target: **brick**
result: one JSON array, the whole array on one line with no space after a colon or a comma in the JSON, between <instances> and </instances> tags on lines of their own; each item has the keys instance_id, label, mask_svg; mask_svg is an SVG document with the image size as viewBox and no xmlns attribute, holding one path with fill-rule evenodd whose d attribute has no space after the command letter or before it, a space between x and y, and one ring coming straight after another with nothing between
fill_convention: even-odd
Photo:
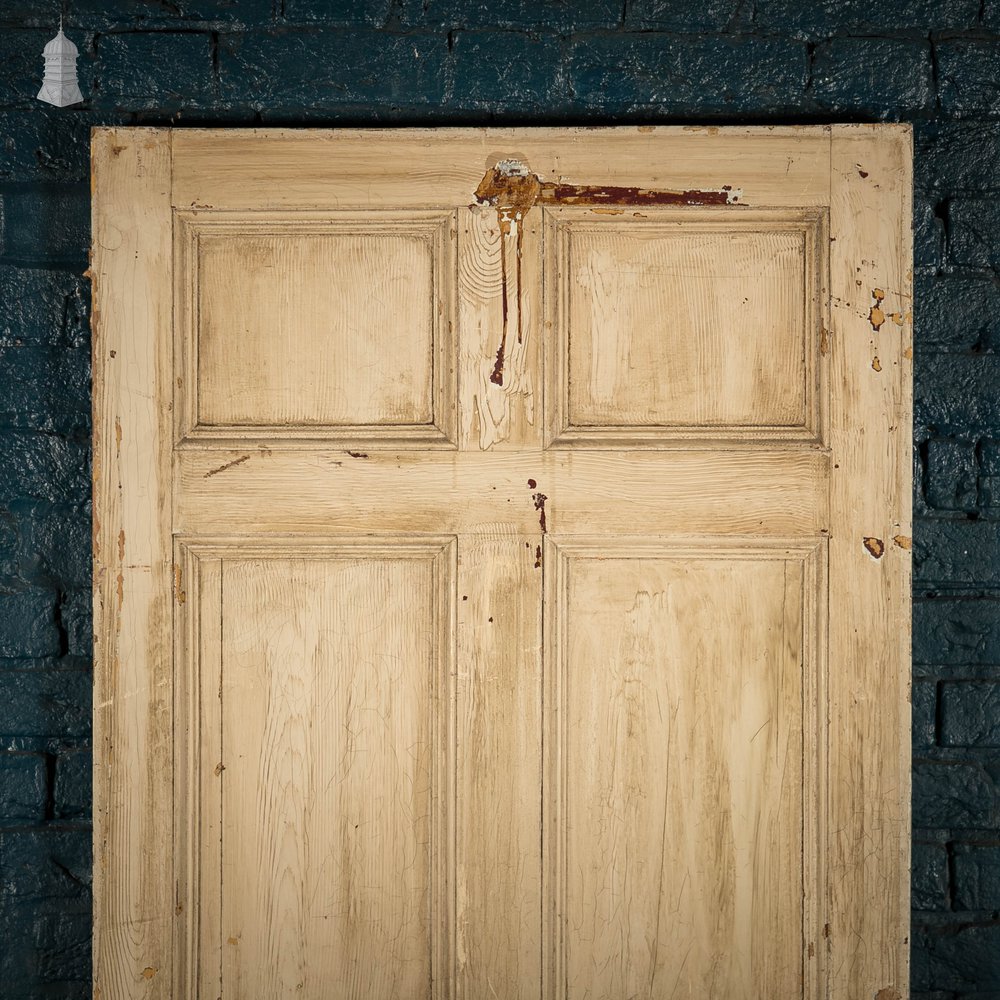
<instances>
[{"instance_id":1,"label":"brick","mask_svg":"<svg viewBox=\"0 0 1000 1000\"><path fill-rule=\"evenodd\" d=\"M0 824L11 821L36 822L44 820L48 795L47 767L45 758L42 754L2 752L0 756Z\"/></svg>"},{"instance_id":2,"label":"brick","mask_svg":"<svg viewBox=\"0 0 1000 1000\"><path fill-rule=\"evenodd\" d=\"M89 113L75 109L63 109L37 102L31 110L0 111L0 181L32 182L41 180L84 181L89 178L89 130L96 120Z\"/></svg>"},{"instance_id":3,"label":"brick","mask_svg":"<svg viewBox=\"0 0 1000 1000\"><path fill-rule=\"evenodd\" d=\"M924 41L889 38L867 37L863 38L835 38L817 45L814 56L811 95L820 107L830 111L859 113L890 119L929 108L934 98L931 52L929 44Z\"/></svg>"},{"instance_id":4,"label":"brick","mask_svg":"<svg viewBox=\"0 0 1000 1000\"><path fill-rule=\"evenodd\" d=\"M924 355L915 371L914 397L915 427L918 438L933 435L951 436L969 439L989 435L1000 426L1000 356L995 354L981 355L937 355Z\"/></svg>"},{"instance_id":5,"label":"brick","mask_svg":"<svg viewBox=\"0 0 1000 1000\"><path fill-rule=\"evenodd\" d=\"M971 845L957 844L954 849L955 894L955 908L961 910L987 910L1000 911L1000 844Z\"/></svg>"},{"instance_id":6,"label":"brick","mask_svg":"<svg viewBox=\"0 0 1000 1000\"><path fill-rule=\"evenodd\" d=\"M913 683L912 690L912 742L915 747L925 748L933 746L936 742L937 685L933 682L922 681Z\"/></svg>"},{"instance_id":7,"label":"brick","mask_svg":"<svg viewBox=\"0 0 1000 1000\"><path fill-rule=\"evenodd\" d=\"M66 261L85 262L89 242L90 212L89 191L87 185L45 184L8 185L3 191L0 203L0 256L28 262Z\"/></svg>"},{"instance_id":8,"label":"brick","mask_svg":"<svg viewBox=\"0 0 1000 1000\"><path fill-rule=\"evenodd\" d=\"M932 438L927 443L927 483L926 498L931 507L942 510L963 511L974 511L977 504L977 462L974 442L941 438Z\"/></svg>"},{"instance_id":9,"label":"brick","mask_svg":"<svg viewBox=\"0 0 1000 1000\"><path fill-rule=\"evenodd\" d=\"M920 988L962 991L961 1000L984 995L965 991L1000 990L1000 964L995 960L1000 951L1000 923L964 924L918 929L913 945L914 955L914 986Z\"/></svg>"},{"instance_id":10,"label":"brick","mask_svg":"<svg viewBox=\"0 0 1000 1000\"><path fill-rule=\"evenodd\" d=\"M282 22L289 24L320 24L346 26L368 26L377 27L384 26L389 19L393 0L365 0L361 3L354 0L284 0L282 7Z\"/></svg>"},{"instance_id":11,"label":"brick","mask_svg":"<svg viewBox=\"0 0 1000 1000\"><path fill-rule=\"evenodd\" d=\"M88 894L91 881L91 848L89 831L28 830L24 831L0 831L0 889L14 897L48 897L73 898Z\"/></svg>"},{"instance_id":12,"label":"brick","mask_svg":"<svg viewBox=\"0 0 1000 1000\"><path fill-rule=\"evenodd\" d=\"M635 109L688 115L694 105L704 115L768 109L775 112L804 106L808 68L806 45L782 39L751 37L684 37L646 33L628 36L599 36L582 40L573 46L568 69L570 87L577 106L619 113Z\"/></svg>"},{"instance_id":13,"label":"brick","mask_svg":"<svg viewBox=\"0 0 1000 1000\"><path fill-rule=\"evenodd\" d=\"M944 254L944 222L937 214L935 204L931 199L915 196L913 200L914 254L914 265L916 269L939 269L942 265Z\"/></svg>"},{"instance_id":14,"label":"brick","mask_svg":"<svg viewBox=\"0 0 1000 1000\"><path fill-rule=\"evenodd\" d=\"M1000 226L1000 199L989 197L961 197L953 200L949 206L949 230L948 253L950 262L956 266L973 268L1000 269L1000 232L996 227Z\"/></svg>"},{"instance_id":15,"label":"brick","mask_svg":"<svg viewBox=\"0 0 1000 1000\"><path fill-rule=\"evenodd\" d=\"M802 37L821 37L852 32L873 33L912 29L924 32L952 28L972 28L977 26L979 7L977 0L832 0L803 4L795 0L758 0L755 23L759 29L792 33ZM895 67L886 64L882 71L892 73Z\"/></svg>"},{"instance_id":16,"label":"brick","mask_svg":"<svg viewBox=\"0 0 1000 1000\"><path fill-rule=\"evenodd\" d=\"M92 656L93 642L92 619L92 595L90 590L72 592L66 595L60 607L61 622L66 634L67 651L70 655L88 658Z\"/></svg>"},{"instance_id":17,"label":"brick","mask_svg":"<svg viewBox=\"0 0 1000 1000\"><path fill-rule=\"evenodd\" d=\"M917 842L912 845L911 890L911 908L920 911L941 911L947 909L948 877L948 858L946 848L941 844Z\"/></svg>"},{"instance_id":18,"label":"brick","mask_svg":"<svg viewBox=\"0 0 1000 1000\"><path fill-rule=\"evenodd\" d=\"M91 978L91 945L92 923L88 898L84 898L80 902L62 906L57 912L40 912L32 922L32 949L37 962L38 979L44 983L79 983L89 987Z\"/></svg>"},{"instance_id":19,"label":"brick","mask_svg":"<svg viewBox=\"0 0 1000 1000\"><path fill-rule=\"evenodd\" d=\"M475 32L459 31L455 36L453 51L453 95L450 105L485 110L550 109L555 102L565 100L565 96L558 92L561 78L558 40L553 37L537 37L515 32Z\"/></svg>"},{"instance_id":20,"label":"brick","mask_svg":"<svg viewBox=\"0 0 1000 1000\"><path fill-rule=\"evenodd\" d=\"M939 521L924 520L915 526L913 554L914 585L936 589L961 588L972 590L1000 587L1000 523L983 520Z\"/></svg>"},{"instance_id":21,"label":"brick","mask_svg":"<svg viewBox=\"0 0 1000 1000\"><path fill-rule=\"evenodd\" d=\"M0 657L40 657L57 655L60 650L60 639L55 617L56 597L52 591L34 590L0 594Z\"/></svg>"},{"instance_id":22,"label":"brick","mask_svg":"<svg viewBox=\"0 0 1000 1000\"><path fill-rule=\"evenodd\" d=\"M68 32L77 27L105 32L130 28L175 28L188 22L210 22L230 29L267 23L271 20L274 6L273 0L170 0L169 4L159 0L74 0L72 7L67 9L66 23Z\"/></svg>"},{"instance_id":23,"label":"brick","mask_svg":"<svg viewBox=\"0 0 1000 1000\"><path fill-rule=\"evenodd\" d=\"M937 665L1000 665L1000 601L989 599L935 599L915 601L913 607L913 654L915 663Z\"/></svg>"},{"instance_id":24,"label":"brick","mask_svg":"<svg viewBox=\"0 0 1000 1000\"><path fill-rule=\"evenodd\" d=\"M941 685L941 743L948 746L1000 747L1000 683L978 682L946 682Z\"/></svg>"},{"instance_id":25,"label":"brick","mask_svg":"<svg viewBox=\"0 0 1000 1000\"><path fill-rule=\"evenodd\" d=\"M1000 74L996 71L1000 60L1000 40L976 38L950 38L936 42L935 46L937 65L938 87L941 109L945 114L959 117L979 113L994 116L1000 109Z\"/></svg>"},{"instance_id":26,"label":"brick","mask_svg":"<svg viewBox=\"0 0 1000 1000\"><path fill-rule=\"evenodd\" d=\"M737 27L748 27L752 21L753 13L750 3L745 0L708 0L695 6L687 0L632 0L626 6L625 26L629 28L639 27L688 33L732 30Z\"/></svg>"},{"instance_id":27,"label":"brick","mask_svg":"<svg viewBox=\"0 0 1000 1000\"><path fill-rule=\"evenodd\" d=\"M5 390L0 396L0 428L16 428L56 432L71 435L77 432L90 433L90 352L86 349L59 349L27 347L0 347L0 383Z\"/></svg>"},{"instance_id":28,"label":"brick","mask_svg":"<svg viewBox=\"0 0 1000 1000\"><path fill-rule=\"evenodd\" d=\"M12 431L0 435L0 504L8 504L19 499L36 499L57 502L81 502L89 496L88 452L85 445L52 435L32 432Z\"/></svg>"},{"instance_id":29,"label":"brick","mask_svg":"<svg viewBox=\"0 0 1000 1000\"><path fill-rule=\"evenodd\" d=\"M970 828L991 829L997 824L998 816L996 787L985 771L976 764L960 760L940 761L918 761L913 764L912 784L914 824L922 828Z\"/></svg>"},{"instance_id":30,"label":"brick","mask_svg":"<svg viewBox=\"0 0 1000 1000\"><path fill-rule=\"evenodd\" d=\"M915 345L918 353L926 351L961 352L965 351L994 352L1000 348L1000 284L992 277L918 274L915 278Z\"/></svg>"},{"instance_id":31,"label":"brick","mask_svg":"<svg viewBox=\"0 0 1000 1000\"><path fill-rule=\"evenodd\" d=\"M916 122L914 130L914 164L915 184L918 189L942 193L979 192L1000 189L1000 123L979 121L941 122Z\"/></svg>"},{"instance_id":32,"label":"brick","mask_svg":"<svg viewBox=\"0 0 1000 1000\"><path fill-rule=\"evenodd\" d=\"M92 794L92 755L90 751L66 751L57 758L55 772L54 805L56 818L89 819L91 810Z\"/></svg>"},{"instance_id":33,"label":"brick","mask_svg":"<svg viewBox=\"0 0 1000 1000\"><path fill-rule=\"evenodd\" d=\"M395 35L376 31L352 30L338 32L282 31L225 35L220 38L219 59L224 99L279 114L283 111L298 114L305 110L390 104L399 107L425 107L439 104L444 97L449 53L445 37Z\"/></svg>"},{"instance_id":34,"label":"brick","mask_svg":"<svg viewBox=\"0 0 1000 1000\"><path fill-rule=\"evenodd\" d=\"M0 346L36 345L82 347L90 344L89 313L90 296L87 281L79 274L65 270L49 270L0 264Z\"/></svg>"},{"instance_id":35,"label":"brick","mask_svg":"<svg viewBox=\"0 0 1000 1000\"><path fill-rule=\"evenodd\" d=\"M158 32L103 34L98 41L95 96L95 107L132 110L153 109L162 112L208 107L212 102L212 65L211 36L206 32Z\"/></svg>"},{"instance_id":36,"label":"brick","mask_svg":"<svg viewBox=\"0 0 1000 1000\"><path fill-rule=\"evenodd\" d=\"M89 672L78 670L20 670L2 669L0 673L0 736L57 736L64 738L89 736L91 729L91 676Z\"/></svg>"},{"instance_id":37,"label":"brick","mask_svg":"<svg viewBox=\"0 0 1000 1000\"><path fill-rule=\"evenodd\" d=\"M623 6L620 0L591 0L585 4L567 0L402 0L401 21L407 27L428 27L442 29L481 28L486 27L527 29L544 28L565 32L584 29L617 27L621 20Z\"/></svg>"},{"instance_id":38,"label":"brick","mask_svg":"<svg viewBox=\"0 0 1000 1000\"><path fill-rule=\"evenodd\" d=\"M37 583L48 583L61 589L89 588L91 581L91 515L89 507L32 507L26 512L19 527L18 562L21 575Z\"/></svg>"}]
</instances>

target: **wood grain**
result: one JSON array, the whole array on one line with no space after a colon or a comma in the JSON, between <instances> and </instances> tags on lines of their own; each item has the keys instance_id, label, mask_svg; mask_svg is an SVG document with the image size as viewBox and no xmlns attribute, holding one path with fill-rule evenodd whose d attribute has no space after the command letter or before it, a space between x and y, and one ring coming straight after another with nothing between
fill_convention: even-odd
<instances>
[{"instance_id":1,"label":"wood grain","mask_svg":"<svg viewBox=\"0 0 1000 1000\"><path fill-rule=\"evenodd\" d=\"M97 130L95 137L95 996L184 1000L336 996L351 1000L612 1000L682 996L840 1000L907 994L909 783L910 130L896 126L802 128L345 130Z\"/></svg>"},{"instance_id":2,"label":"wood grain","mask_svg":"<svg viewBox=\"0 0 1000 1000\"><path fill-rule=\"evenodd\" d=\"M169 348L160 332L169 328L171 255L169 238L170 188L170 134L150 129L95 130L92 151L95 174L93 229L94 513L94 986L96 996L157 999L171 996L172 861L170 843L172 767L170 476L169 467Z\"/></svg>"}]
</instances>

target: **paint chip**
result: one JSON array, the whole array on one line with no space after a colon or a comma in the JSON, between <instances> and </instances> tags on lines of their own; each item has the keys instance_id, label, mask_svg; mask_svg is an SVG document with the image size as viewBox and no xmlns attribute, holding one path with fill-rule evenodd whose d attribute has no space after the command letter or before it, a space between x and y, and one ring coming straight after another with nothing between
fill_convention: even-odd
<instances>
[{"instance_id":1,"label":"paint chip","mask_svg":"<svg viewBox=\"0 0 1000 1000\"><path fill-rule=\"evenodd\" d=\"M880 559L884 553L885 547L883 540L879 538L870 536L864 536L863 541L864 547L874 559Z\"/></svg>"}]
</instances>

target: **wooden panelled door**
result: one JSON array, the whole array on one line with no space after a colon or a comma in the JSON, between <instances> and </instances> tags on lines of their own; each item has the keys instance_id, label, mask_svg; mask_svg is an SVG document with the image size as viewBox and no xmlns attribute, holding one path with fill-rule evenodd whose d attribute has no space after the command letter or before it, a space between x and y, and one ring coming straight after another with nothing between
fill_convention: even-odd
<instances>
[{"instance_id":1,"label":"wooden panelled door","mask_svg":"<svg viewBox=\"0 0 1000 1000\"><path fill-rule=\"evenodd\" d=\"M95 607L95 995L107 1000L668 1000L901 1000L908 995L909 631L911 340L910 131L904 126L322 131L99 129L94 134Z\"/></svg>"}]
</instances>

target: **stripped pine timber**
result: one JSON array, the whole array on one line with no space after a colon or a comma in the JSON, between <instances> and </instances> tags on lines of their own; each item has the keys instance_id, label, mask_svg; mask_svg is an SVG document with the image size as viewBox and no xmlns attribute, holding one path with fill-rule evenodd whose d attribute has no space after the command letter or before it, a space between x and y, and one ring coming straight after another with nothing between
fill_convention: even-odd
<instances>
[{"instance_id":1,"label":"stripped pine timber","mask_svg":"<svg viewBox=\"0 0 1000 1000\"><path fill-rule=\"evenodd\" d=\"M726 1000L899 1000L908 995L910 465L912 393L910 129L884 125L739 128L305 130L97 129L94 136L95 618L95 996L169 1000L485 1000L609 1000L704 996Z\"/></svg>"}]
</instances>

